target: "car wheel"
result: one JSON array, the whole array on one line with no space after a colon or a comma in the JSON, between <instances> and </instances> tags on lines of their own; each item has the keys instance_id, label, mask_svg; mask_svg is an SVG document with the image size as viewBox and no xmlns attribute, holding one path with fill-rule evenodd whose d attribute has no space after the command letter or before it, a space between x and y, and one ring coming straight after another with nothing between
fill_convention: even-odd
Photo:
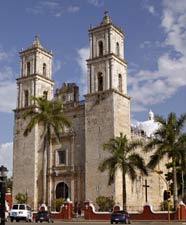
<instances>
[{"instance_id":1,"label":"car wheel","mask_svg":"<svg viewBox=\"0 0 186 225\"><path fill-rule=\"evenodd\" d=\"M14 219L12 218L10 218L10 219L12 223Z\"/></svg>"},{"instance_id":2,"label":"car wheel","mask_svg":"<svg viewBox=\"0 0 186 225\"><path fill-rule=\"evenodd\" d=\"M16 222L19 222L19 219L16 219Z\"/></svg>"}]
</instances>

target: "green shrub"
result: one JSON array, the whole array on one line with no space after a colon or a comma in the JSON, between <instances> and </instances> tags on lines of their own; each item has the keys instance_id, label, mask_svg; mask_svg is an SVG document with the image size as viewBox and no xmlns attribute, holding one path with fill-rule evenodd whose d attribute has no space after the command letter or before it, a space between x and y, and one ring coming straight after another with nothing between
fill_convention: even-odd
<instances>
[{"instance_id":1,"label":"green shrub","mask_svg":"<svg viewBox=\"0 0 186 225\"><path fill-rule=\"evenodd\" d=\"M114 201L111 197L99 196L96 198L96 202L99 207L99 211L112 211L114 205Z\"/></svg>"},{"instance_id":2,"label":"green shrub","mask_svg":"<svg viewBox=\"0 0 186 225\"><path fill-rule=\"evenodd\" d=\"M160 207L162 211L168 211L168 200L164 200L166 201L161 202ZM173 210L173 204L172 206L171 202L169 202L169 210Z\"/></svg>"},{"instance_id":3,"label":"green shrub","mask_svg":"<svg viewBox=\"0 0 186 225\"><path fill-rule=\"evenodd\" d=\"M17 193L17 195L15 197L16 202L21 204L26 203L27 203L27 193Z\"/></svg>"},{"instance_id":4,"label":"green shrub","mask_svg":"<svg viewBox=\"0 0 186 225\"><path fill-rule=\"evenodd\" d=\"M63 198L56 198L58 199L54 199L52 202L52 209L53 209L59 212L62 205L65 201L65 199Z\"/></svg>"}]
</instances>

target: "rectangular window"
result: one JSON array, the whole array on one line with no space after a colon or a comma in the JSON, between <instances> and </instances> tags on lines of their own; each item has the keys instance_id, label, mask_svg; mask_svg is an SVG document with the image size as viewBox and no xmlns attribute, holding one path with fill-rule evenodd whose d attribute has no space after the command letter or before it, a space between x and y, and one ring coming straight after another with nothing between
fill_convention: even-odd
<instances>
[{"instance_id":1,"label":"rectangular window","mask_svg":"<svg viewBox=\"0 0 186 225\"><path fill-rule=\"evenodd\" d=\"M47 90L46 92L45 90L43 93L43 98L47 100L48 94Z\"/></svg>"},{"instance_id":2,"label":"rectangular window","mask_svg":"<svg viewBox=\"0 0 186 225\"><path fill-rule=\"evenodd\" d=\"M29 102L29 94L28 90L25 90L24 95L24 99L25 97L24 102L24 106L27 107Z\"/></svg>"},{"instance_id":3,"label":"rectangular window","mask_svg":"<svg viewBox=\"0 0 186 225\"><path fill-rule=\"evenodd\" d=\"M59 164L66 164L66 151L64 150L59 150L58 153L58 160Z\"/></svg>"}]
</instances>

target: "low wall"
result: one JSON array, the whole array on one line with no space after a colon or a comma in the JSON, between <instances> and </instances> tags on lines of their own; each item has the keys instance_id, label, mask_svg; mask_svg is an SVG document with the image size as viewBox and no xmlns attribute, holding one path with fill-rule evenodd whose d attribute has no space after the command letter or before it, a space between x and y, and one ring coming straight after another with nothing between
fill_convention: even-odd
<instances>
[{"instance_id":1,"label":"low wall","mask_svg":"<svg viewBox=\"0 0 186 225\"><path fill-rule=\"evenodd\" d=\"M52 218L55 219L64 219L68 220L72 219L72 202L65 202L61 207L60 212L51 212ZM34 213L33 214L33 218L35 218L37 212L36 212Z\"/></svg>"},{"instance_id":2,"label":"low wall","mask_svg":"<svg viewBox=\"0 0 186 225\"><path fill-rule=\"evenodd\" d=\"M145 205L142 212L129 212L130 216L131 216L131 220L168 220L168 216L170 216L170 220L186 220L186 209L185 205L181 202L178 207L176 211L169 211L171 212L165 211L157 211L155 212L150 205ZM87 220L109 220L110 218L111 213L109 212L96 212L95 209L94 205L91 202L87 201L84 204L84 218ZM119 209L118 207L117 211Z\"/></svg>"}]
</instances>

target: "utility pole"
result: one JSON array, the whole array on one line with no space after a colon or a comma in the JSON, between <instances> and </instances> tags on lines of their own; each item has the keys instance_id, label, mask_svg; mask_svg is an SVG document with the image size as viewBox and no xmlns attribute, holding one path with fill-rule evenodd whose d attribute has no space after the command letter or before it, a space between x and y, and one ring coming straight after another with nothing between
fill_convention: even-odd
<instances>
[{"instance_id":1,"label":"utility pole","mask_svg":"<svg viewBox=\"0 0 186 225\"><path fill-rule=\"evenodd\" d=\"M6 208L5 207L5 201L6 185L6 181L5 183L6 178L5 173L8 171L6 167L2 166L0 168L0 225L5 225L5 212Z\"/></svg>"}]
</instances>

